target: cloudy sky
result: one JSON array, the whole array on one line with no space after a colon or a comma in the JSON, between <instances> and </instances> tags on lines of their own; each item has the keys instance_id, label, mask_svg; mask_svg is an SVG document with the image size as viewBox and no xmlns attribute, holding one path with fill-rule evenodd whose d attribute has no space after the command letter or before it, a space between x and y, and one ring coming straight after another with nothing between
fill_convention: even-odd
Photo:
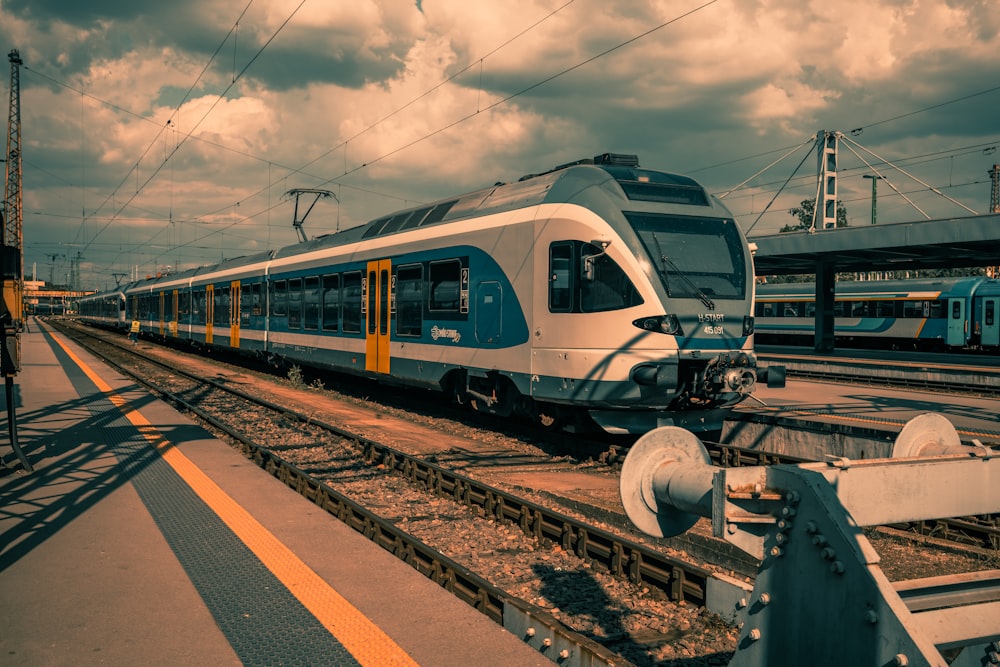
<instances>
[{"instance_id":1,"label":"cloudy sky","mask_svg":"<svg viewBox=\"0 0 1000 667\"><path fill-rule=\"evenodd\" d=\"M310 237L355 226L393 210L483 187L605 151L639 154L641 165L690 175L721 196L775 161L779 162L724 199L752 235L772 233L792 221L787 209L815 195L816 159L810 145L818 130L842 131L839 190L852 226L871 222L871 165L888 179L878 183L879 223L923 218L903 195L932 217L969 216L968 210L929 190L930 186L979 214L989 211L989 169L1000 160L1000 16L993 0L315 0L179 0L157 3L122 0L0 0L0 44L19 51L25 261L27 276L64 284L77 272L83 289L114 285L114 276L181 269L295 243L292 188L326 189L337 197L318 201L305 222Z\"/></svg>"}]
</instances>

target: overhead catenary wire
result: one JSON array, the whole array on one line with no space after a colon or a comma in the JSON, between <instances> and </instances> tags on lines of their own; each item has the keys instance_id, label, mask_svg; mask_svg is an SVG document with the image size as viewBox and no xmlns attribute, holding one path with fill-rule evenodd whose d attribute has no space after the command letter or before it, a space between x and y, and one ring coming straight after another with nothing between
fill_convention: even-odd
<instances>
[{"instance_id":1,"label":"overhead catenary wire","mask_svg":"<svg viewBox=\"0 0 1000 667\"><path fill-rule=\"evenodd\" d=\"M905 170L880 156L874 152L841 134L840 137L852 152L860 158L867 166L867 162L850 147L853 145L880 160L882 160L905 175L924 186L933 192L945 198L975 215L976 211L950 197L931 185L911 174Z\"/></svg>"},{"instance_id":2,"label":"overhead catenary wire","mask_svg":"<svg viewBox=\"0 0 1000 667\"><path fill-rule=\"evenodd\" d=\"M351 140L355 139L379 124L394 116L415 103L435 90L453 80L482 60L498 52L510 44L518 38L550 18L566 7L576 1L570 0L554 10L541 19L526 28L493 49L485 55L474 61L461 70L415 98L406 104L387 115L381 118L374 123L354 135L340 144L311 160L302 166L297 168L287 167L283 165L277 165L289 171L289 174L304 173L304 170L317 161L322 158L341 147L345 147ZM372 192L381 196L390 196L375 192L369 189L359 187L346 184L338 183L338 187L346 187L367 192ZM271 185L269 177L267 187L260 189L248 197L253 197L259 195L267 188L268 192ZM257 214L268 213L277 206L269 203L267 207ZM214 212L206 213L201 216L211 215L218 212L230 209L231 205L227 205ZM210 233L209 236L224 231L236 223L232 223L224 228ZM269 166L269 170L273 162L264 158L254 158L266 162ZM225 43L224 39L216 51L216 56ZM333 182L332 180L327 180L323 184ZM151 238L155 238L161 232L159 232ZM188 133L187 138L191 138L191 133ZM234 77L234 83L239 77ZM196 242L202 239L197 239ZM233 30L229 32L232 34Z\"/></svg>"},{"instance_id":3,"label":"overhead catenary wire","mask_svg":"<svg viewBox=\"0 0 1000 667\"><path fill-rule=\"evenodd\" d=\"M303 0L277 28L263 45L259 49L222 93L218 95L215 101L192 128L188 131L171 151L170 156L174 155L186 141L201 125L224 98L229 91L272 42L301 8L307 0ZM166 163L166 161L159 164L154 171L145 181L142 188L152 181ZM120 210L124 210L138 194L141 189L140 187L122 206ZM114 218L104 225L92 239L99 235L113 222ZM83 248L86 250L88 246Z\"/></svg>"},{"instance_id":4,"label":"overhead catenary wire","mask_svg":"<svg viewBox=\"0 0 1000 667\"><path fill-rule=\"evenodd\" d=\"M714 4L720 0L710 0L599 53L526 87L483 108L475 111L377 157L369 160L352 169L345 169L344 173L321 182L315 187L321 187L331 184L340 184L340 179L370 166L457 126L485 112L496 108L541 86L614 52ZM221 233L237 223L233 222L194 241L202 241L208 236ZM351 138L326 152L324 156L348 144ZM477 59L465 68L466 70L478 63ZM270 207L255 214L260 215L271 208ZM305 166L314 164L314 160ZM504 44L509 44L515 37ZM437 86L444 85L445 81ZM387 118L395 114L390 114Z\"/></svg>"}]
</instances>

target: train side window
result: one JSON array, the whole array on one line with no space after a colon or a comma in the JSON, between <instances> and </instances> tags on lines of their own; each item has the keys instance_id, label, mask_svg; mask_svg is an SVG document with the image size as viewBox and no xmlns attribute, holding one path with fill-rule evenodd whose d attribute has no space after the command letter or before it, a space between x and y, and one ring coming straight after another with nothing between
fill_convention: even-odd
<instances>
[{"instance_id":1,"label":"train side window","mask_svg":"<svg viewBox=\"0 0 1000 667\"><path fill-rule=\"evenodd\" d=\"M287 282L284 280L277 280L272 283L271 315L275 317L283 317L287 316Z\"/></svg>"},{"instance_id":2,"label":"train side window","mask_svg":"<svg viewBox=\"0 0 1000 667\"><path fill-rule=\"evenodd\" d=\"M200 289L192 292L192 321L200 324L203 322L202 315L205 310L205 296L206 294L204 289Z\"/></svg>"},{"instance_id":3,"label":"train side window","mask_svg":"<svg viewBox=\"0 0 1000 667\"><path fill-rule=\"evenodd\" d=\"M291 329L297 329L301 328L302 322L302 278L294 278L288 280L288 327Z\"/></svg>"},{"instance_id":4,"label":"train side window","mask_svg":"<svg viewBox=\"0 0 1000 667\"><path fill-rule=\"evenodd\" d=\"M815 317L816 311L816 306L815 302L810 301L805 303L805 317L809 317L811 318Z\"/></svg>"},{"instance_id":5,"label":"train side window","mask_svg":"<svg viewBox=\"0 0 1000 667\"><path fill-rule=\"evenodd\" d=\"M324 331L337 332L339 327L340 295L340 275L327 275L323 277L322 287L323 291L322 298L322 327Z\"/></svg>"},{"instance_id":6,"label":"train side window","mask_svg":"<svg viewBox=\"0 0 1000 667\"><path fill-rule=\"evenodd\" d=\"M422 332L423 316L423 265L398 266L396 281L396 334L400 336L420 336Z\"/></svg>"},{"instance_id":7,"label":"train side window","mask_svg":"<svg viewBox=\"0 0 1000 667\"><path fill-rule=\"evenodd\" d=\"M263 314L262 301L261 295L262 297L261 283L255 282L249 285L250 291L250 312L252 316L257 317L261 316Z\"/></svg>"},{"instance_id":8,"label":"train side window","mask_svg":"<svg viewBox=\"0 0 1000 667\"><path fill-rule=\"evenodd\" d=\"M904 301L902 304L902 316L905 318L922 318L924 309L922 305L926 302L918 301Z\"/></svg>"},{"instance_id":9,"label":"train side window","mask_svg":"<svg viewBox=\"0 0 1000 667\"><path fill-rule=\"evenodd\" d=\"M797 302L786 302L782 304L782 317L787 317L794 318L800 316L800 304Z\"/></svg>"},{"instance_id":10,"label":"train side window","mask_svg":"<svg viewBox=\"0 0 1000 667\"><path fill-rule=\"evenodd\" d=\"M930 302L929 318L936 319L940 319L944 317L945 310L944 309L944 305L942 300L935 300Z\"/></svg>"},{"instance_id":11,"label":"train side window","mask_svg":"<svg viewBox=\"0 0 1000 667\"><path fill-rule=\"evenodd\" d=\"M431 262L429 266L429 281L430 285L429 304L429 310L433 312L459 312L460 303L461 267L460 259Z\"/></svg>"},{"instance_id":12,"label":"train side window","mask_svg":"<svg viewBox=\"0 0 1000 667\"><path fill-rule=\"evenodd\" d=\"M184 290L179 293L179 307L180 315L187 316L190 312L190 292Z\"/></svg>"},{"instance_id":13,"label":"train side window","mask_svg":"<svg viewBox=\"0 0 1000 667\"><path fill-rule=\"evenodd\" d=\"M225 326L229 325L229 299L230 287L226 286L224 287L217 287L214 291L213 306L214 304L213 321L214 325Z\"/></svg>"},{"instance_id":14,"label":"train side window","mask_svg":"<svg viewBox=\"0 0 1000 667\"><path fill-rule=\"evenodd\" d=\"M372 335L376 333L377 328L376 315L378 314L377 301L377 274L375 270L370 269L367 274L367 282L364 290L367 301L365 313L367 318L367 334Z\"/></svg>"},{"instance_id":15,"label":"train side window","mask_svg":"<svg viewBox=\"0 0 1000 667\"><path fill-rule=\"evenodd\" d=\"M758 305L758 316L765 317L774 317L776 308L774 307L777 305L772 302L766 302Z\"/></svg>"},{"instance_id":16,"label":"train side window","mask_svg":"<svg viewBox=\"0 0 1000 667\"><path fill-rule=\"evenodd\" d=\"M303 303L303 328L307 330L317 330L319 327L319 276L311 276L304 279Z\"/></svg>"},{"instance_id":17,"label":"train side window","mask_svg":"<svg viewBox=\"0 0 1000 667\"><path fill-rule=\"evenodd\" d=\"M884 317L888 318L895 317L895 301L885 300L880 300L875 302L876 311L875 312L876 317Z\"/></svg>"},{"instance_id":18,"label":"train side window","mask_svg":"<svg viewBox=\"0 0 1000 667\"><path fill-rule=\"evenodd\" d=\"M342 296L343 310L343 333L361 333L361 308L362 290L361 286L362 278L361 272L357 271L343 274Z\"/></svg>"},{"instance_id":19,"label":"train side window","mask_svg":"<svg viewBox=\"0 0 1000 667\"><path fill-rule=\"evenodd\" d=\"M573 312L573 286L571 282L572 274L571 270L573 249L571 243L555 243L550 246L549 255L549 312Z\"/></svg>"},{"instance_id":20,"label":"train side window","mask_svg":"<svg viewBox=\"0 0 1000 667\"><path fill-rule=\"evenodd\" d=\"M580 303L582 312L601 312L627 308L644 303L634 286L620 266L593 244L582 244L581 252L582 272Z\"/></svg>"},{"instance_id":21,"label":"train side window","mask_svg":"<svg viewBox=\"0 0 1000 667\"><path fill-rule=\"evenodd\" d=\"M846 302L840 301L835 301L833 311L835 317L844 317L846 310Z\"/></svg>"},{"instance_id":22,"label":"train side window","mask_svg":"<svg viewBox=\"0 0 1000 667\"><path fill-rule=\"evenodd\" d=\"M996 302L993 300L988 300L984 302L984 322L985 326L993 326L995 323L995 308Z\"/></svg>"},{"instance_id":23,"label":"train side window","mask_svg":"<svg viewBox=\"0 0 1000 667\"><path fill-rule=\"evenodd\" d=\"M388 335L389 309L386 305L389 303L390 285L388 270L383 269L379 273L379 300L382 305L378 312L379 318L379 335Z\"/></svg>"},{"instance_id":24,"label":"train side window","mask_svg":"<svg viewBox=\"0 0 1000 667\"><path fill-rule=\"evenodd\" d=\"M951 318L954 319L962 319L962 306L961 301L957 300L952 301Z\"/></svg>"}]
</instances>

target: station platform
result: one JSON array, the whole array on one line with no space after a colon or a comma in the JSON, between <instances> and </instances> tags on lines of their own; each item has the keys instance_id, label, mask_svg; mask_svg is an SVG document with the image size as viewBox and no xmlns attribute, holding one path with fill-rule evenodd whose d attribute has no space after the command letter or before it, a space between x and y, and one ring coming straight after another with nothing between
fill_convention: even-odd
<instances>
[{"instance_id":1,"label":"station platform","mask_svg":"<svg viewBox=\"0 0 1000 667\"><path fill-rule=\"evenodd\" d=\"M789 379L784 388L758 387L752 398L736 408L724 426L721 441L728 445L814 460L822 460L829 455L858 459L891 457L894 443L903 428L910 420L927 413L938 413L951 423L960 441L967 444L1000 445L1000 429L995 398L905 389Z\"/></svg>"},{"instance_id":2,"label":"station platform","mask_svg":"<svg viewBox=\"0 0 1000 667\"><path fill-rule=\"evenodd\" d=\"M21 336L22 363L15 394L20 445L35 471L25 475L3 432L0 451L6 465L0 475L0 663L15 665L552 665L537 651L277 481L187 418L42 324L34 320Z\"/></svg>"}]
</instances>

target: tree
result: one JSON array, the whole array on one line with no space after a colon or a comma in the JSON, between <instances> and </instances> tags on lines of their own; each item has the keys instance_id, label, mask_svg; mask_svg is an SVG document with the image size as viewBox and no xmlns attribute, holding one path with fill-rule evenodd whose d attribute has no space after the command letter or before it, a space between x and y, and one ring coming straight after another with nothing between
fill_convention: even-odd
<instances>
[{"instance_id":1,"label":"tree","mask_svg":"<svg viewBox=\"0 0 1000 667\"><path fill-rule=\"evenodd\" d=\"M813 225L813 214L815 206L815 201L811 199L806 199L801 202L799 207L789 209L789 214L797 217L800 223L796 225L787 225L781 228L779 232L783 233L795 231L807 230ZM848 226L846 206L838 199L836 209L836 228Z\"/></svg>"}]
</instances>

